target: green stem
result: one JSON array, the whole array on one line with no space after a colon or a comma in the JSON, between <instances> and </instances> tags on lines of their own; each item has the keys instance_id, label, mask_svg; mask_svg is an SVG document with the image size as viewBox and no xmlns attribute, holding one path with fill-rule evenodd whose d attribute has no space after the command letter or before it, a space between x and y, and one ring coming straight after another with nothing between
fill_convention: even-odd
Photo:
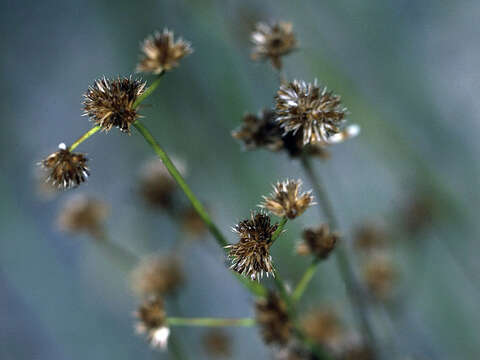
<instances>
[{"instance_id":1,"label":"green stem","mask_svg":"<svg viewBox=\"0 0 480 360\"><path fill-rule=\"evenodd\" d=\"M84 134L78 139L69 147L69 151L73 151L76 148L84 141L97 132L102 128L98 125L92 128Z\"/></svg>"},{"instance_id":2,"label":"green stem","mask_svg":"<svg viewBox=\"0 0 480 360\"><path fill-rule=\"evenodd\" d=\"M271 239L271 243L275 242L276 239L280 236L282 232L284 227L288 220L285 216L280 222L278 225L277 229L275 231L272 235Z\"/></svg>"},{"instance_id":3,"label":"green stem","mask_svg":"<svg viewBox=\"0 0 480 360\"><path fill-rule=\"evenodd\" d=\"M309 266L306 270L302 276L302 277L295 289L292 295L292 299L294 302L298 302L302 296L306 289L313 276L315 273L318 261L316 258Z\"/></svg>"},{"instance_id":4,"label":"green stem","mask_svg":"<svg viewBox=\"0 0 480 360\"><path fill-rule=\"evenodd\" d=\"M139 96L137 98L133 104L133 109L137 108L140 104L142 102L154 92L160 83L161 82L161 78L164 73L162 71L147 89Z\"/></svg>"},{"instance_id":5,"label":"green stem","mask_svg":"<svg viewBox=\"0 0 480 360\"><path fill-rule=\"evenodd\" d=\"M169 326L187 326L210 327L233 327L237 326L242 327L250 327L255 325L255 320L251 318L188 318L174 317L170 317L166 319Z\"/></svg>"}]
</instances>

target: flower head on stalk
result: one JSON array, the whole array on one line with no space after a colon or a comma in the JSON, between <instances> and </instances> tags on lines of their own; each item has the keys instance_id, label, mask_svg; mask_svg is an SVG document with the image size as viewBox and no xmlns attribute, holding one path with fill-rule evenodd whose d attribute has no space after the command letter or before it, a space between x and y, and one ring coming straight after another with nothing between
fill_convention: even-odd
<instances>
[{"instance_id":1,"label":"flower head on stalk","mask_svg":"<svg viewBox=\"0 0 480 360\"><path fill-rule=\"evenodd\" d=\"M114 127L118 127L123 132L130 133L130 126L138 119L139 115L134 105L135 101L144 91L146 82L129 78L108 79L104 78L96 80L94 84L90 86L84 96L84 115L87 115L96 125L100 126L103 130L107 131Z\"/></svg>"},{"instance_id":2,"label":"flower head on stalk","mask_svg":"<svg viewBox=\"0 0 480 360\"><path fill-rule=\"evenodd\" d=\"M276 344L283 345L287 344L291 337L293 329L292 323L287 310L287 305L275 292L270 292L266 298L258 299L255 305L256 315L256 321L259 326L263 340L267 344Z\"/></svg>"},{"instance_id":3,"label":"flower head on stalk","mask_svg":"<svg viewBox=\"0 0 480 360\"><path fill-rule=\"evenodd\" d=\"M254 31L251 36L254 47L251 55L253 60L262 60L269 59L274 67L279 70L282 68L282 64L281 57L288 54L296 48L296 40L293 31L292 23L280 21L270 25L262 22L257 24Z\"/></svg>"},{"instance_id":4,"label":"flower head on stalk","mask_svg":"<svg viewBox=\"0 0 480 360\"><path fill-rule=\"evenodd\" d=\"M273 274L274 270L271 256L269 252L271 244L271 239L273 234L278 227L278 224L271 224L270 217L263 213L252 213L251 218L240 222L232 230L237 233L239 237L238 243L226 247L229 251L229 257L232 262L231 269L254 280L259 280L265 275Z\"/></svg>"},{"instance_id":5,"label":"flower head on stalk","mask_svg":"<svg viewBox=\"0 0 480 360\"><path fill-rule=\"evenodd\" d=\"M90 173L87 164L88 160L84 154L71 152L64 143L58 145L59 150L51 154L39 164L48 171L48 175L46 181L53 186L59 189L68 189L77 186L86 181Z\"/></svg>"},{"instance_id":6,"label":"flower head on stalk","mask_svg":"<svg viewBox=\"0 0 480 360\"><path fill-rule=\"evenodd\" d=\"M165 28L162 33L156 32L144 40L141 46L142 58L137 66L137 72L152 73L157 75L170 70L178 66L178 61L193 52L193 50L190 43L179 37L175 42L173 32Z\"/></svg>"},{"instance_id":7,"label":"flower head on stalk","mask_svg":"<svg viewBox=\"0 0 480 360\"><path fill-rule=\"evenodd\" d=\"M167 319L163 301L159 297L145 301L142 305L140 305L136 313L137 318L136 331L141 334L146 334L147 337L152 346L156 348L166 349L167 347L170 331L167 325Z\"/></svg>"},{"instance_id":8,"label":"flower head on stalk","mask_svg":"<svg viewBox=\"0 0 480 360\"><path fill-rule=\"evenodd\" d=\"M329 228L327 224L323 224L316 228L308 228L304 230L302 235L303 241L297 247L297 253L301 255L307 255L312 254L318 259L326 259L334 249L339 238L339 234L330 232Z\"/></svg>"},{"instance_id":9,"label":"flower head on stalk","mask_svg":"<svg viewBox=\"0 0 480 360\"><path fill-rule=\"evenodd\" d=\"M281 84L276 96L276 106L277 120L286 133L291 132L295 134L298 132L302 133L303 144L317 143L324 146L345 140L358 134L359 130L359 126L353 125L345 128L343 125L347 112L347 108L342 105L340 96L334 94L325 87L321 88L315 83L308 83L301 81L294 80L293 82Z\"/></svg>"},{"instance_id":10,"label":"flower head on stalk","mask_svg":"<svg viewBox=\"0 0 480 360\"><path fill-rule=\"evenodd\" d=\"M273 193L269 197L263 196L264 200L260 205L260 207L264 208L279 217L286 217L290 219L293 219L302 214L309 206L314 204L314 199L311 191L300 193L300 188L302 184L301 180L285 180L287 181L277 183L274 187Z\"/></svg>"}]
</instances>

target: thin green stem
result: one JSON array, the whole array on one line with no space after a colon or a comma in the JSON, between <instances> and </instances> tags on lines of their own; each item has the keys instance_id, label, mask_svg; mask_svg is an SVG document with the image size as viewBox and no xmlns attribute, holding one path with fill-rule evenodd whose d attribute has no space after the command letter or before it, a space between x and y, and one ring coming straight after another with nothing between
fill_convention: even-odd
<instances>
[{"instance_id":1,"label":"thin green stem","mask_svg":"<svg viewBox=\"0 0 480 360\"><path fill-rule=\"evenodd\" d=\"M288 220L286 217L283 217L274 233L272 235L271 239L271 243L275 242L276 239L281 235L282 231Z\"/></svg>"},{"instance_id":2,"label":"thin green stem","mask_svg":"<svg viewBox=\"0 0 480 360\"><path fill-rule=\"evenodd\" d=\"M192 318L174 317L170 317L166 319L169 326L186 326L209 327L251 327L255 325L255 319L249 318Z\"/></svg>"},{"instance_id":3,"label":"thin green stem","mask_svg":"<svg viewBox=\"0 0 480 360\"><path fill-rule=\"evenodd\" d=\"M298 302L302 296L315 273L318 261L316 258L308 267L302 276L302 277L295 289L292 295L292 299L294 302Z\"/></svg>"},{"instance_id":4,"label":"thin green stem","mask_svg":"<svg viewBox=\"0 0 480 360\"><path fill-rule=\"evenodd\" d=\"M133 105L134 109L138 107L140 104L142 102L154 92L160 83L161 82L161 78L164 73L165 72L161 72L157 77L147 89L139 96L138 96Z\"/></svg>"},{"instance_id":5,"label":"thin green stem","mask_svg":"<svg viewBox=\"0 0 480 360\"><path fill-rule=\"evenodd\" d=\"M101 129L101 126L97 125L92 128L84 134L78 139L69 147L69 151L72 151L79 146L79 145Z\"/></svg>"}]
</instances>

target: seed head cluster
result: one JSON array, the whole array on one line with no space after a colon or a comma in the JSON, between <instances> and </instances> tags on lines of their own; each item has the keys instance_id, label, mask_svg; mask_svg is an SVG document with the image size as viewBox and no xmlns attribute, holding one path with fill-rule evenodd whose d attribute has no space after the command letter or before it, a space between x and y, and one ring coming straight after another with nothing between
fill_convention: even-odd
<instances>
[{"instance_id":1,"label":"seed head cluster","mask_svg":"<svg viewBox=\"0 0 480 360\"><path fill-rule=\"evenodd\" d=\"M136 327L137 332L141 334L145 334L153 347L166 348L170 331L167 325L167 319L163 301L159 297L145 301L142 305L140 305L136 313L138 321Z\"/></svg>"},{"instance_id":2,"label":"seed head cluster","mask_svg":"<svg viewBox=\"0 0 480 360\"><path fill-rule=\"evenodd\" d=\"M59 150L51 154L41 162L41 166L48 171L47 182L58 189L68 189L77 186L86 181L90 173L87 164L88 160L84 154L80 153L72 153L63 142L59 146Z\"/></svg>"},{"instance_id":3,"label":"seed head cluster","mask_svg":"<svg viewBox=\"0 0 480 360\"><path fill-rule=\"evenodd\" d=\"M252 213L251 218L240 222L232 230L237 233L239 237L238 243L226 247L229 251L229 257L232 262L231 269L254 280L259 280L265 275L273 274L274 269L269 251L271 244L271 239L273 234L278 227L278 224L271 224L270 217L262 213Z\"/></svg>"},{"instance_id":4,"label":"seed head cluster","mask_svg":"<svg viewBox=\"0 0 480 360\"><path fill-rule=\"evenodd\" d=\"M145 39L141 46L142 58L137 66L137 71L148 73L159 74L171 70L178 65L179 60L193 52L193 50L190 43L180 38L175 41L173 32L164 28L163 32L156 32Z\"/></svg>"},{"instance_id":5,"label":"seed head cluster","mask_svg":"<svg viewBox=\"0 0 480 360\"><path fill-rule=\"evenodd\" d=\"M266 298L260 299L255 303L256 317L256 321L259 327L263 339L266 344L272 344L283 345L287 344L291 337L293 328L291 320L289 317L286 304L275 292L270 292Z\"/></svg>"},{"instance_id":6,"label":"seed head cluster","mask_svg":"<svg viewBox=\"0 0 480 360\"><path fill-rule=\"evenodd\" d=\"M231 357L232 353L232 348L231 339L226 332L218 329L212 329L205 334L203 338L203 344L206 351L211 357L216 358L227 358Z\"/></svg>"},{"instance_id":7,"label":"seed head cluster","mask_svg":"<svg viewBox=\"0 0 480 360\"><path fill-rule=\"evenodd\" d=\"M306 335L317 343L320 344L331 347L336 347L343 338L343 327L336 313L331 308L325 307L319 307L307 313L303 316L301 323L303 329Z\"/></svg>"},{"instance_id":8,"label":"seed head cluster","mask_svg":"<svg viewBox=\"0 0 480 360\"><path fill-rule=\"evenodd\" d=\"M123 132L130 133L130 126L136 121L139 116L134 106L135 101L143 93L146 83L139 80L128 78L106 79L105 77L98 80L90 87L84 95L84 115L87 115L95 124L100 126L103 130L107 131L114 127L118 128Z\"/></svg>"},{"instance_id":9,"label":"seed head cluster","mask_svg":"<svg viewBox=\"0 0 480 360\"><path fill-rule=\"evenodd\" d=\"M271 25L264 23L258 23L256 26L254 31L251 36L251 39L254 45L252 53L252 60L262 60L269 59L274 67L279 70L282 68L282 64L281 57L288 54L296 48L296 40L293 31L292 23L288 22L277 22Z\"/></svg>"},{"instance_id":10,"label":"seed head cluster","mask_svg":"<svg viewBox=\"0 0 480 360\"><path fill-rule=\"evenodd\" d=\"M368 289L375 299L379 301L388 301L392 295L396 278L396 273L393 265L391 261L387 256L382 255L378 255L372 257L365 265L363 271L364 279Z\"/></svg>"},{"instance_id":11,"label":"seed head cluster","mask_svg":"<svg viewBox=\"0 0 480 360\"><path fill-rule=\"evenodd\" d=\"M143 165L140 172L139 185L140 194L148 205L155 208L170 209L173 204L173 197L176 186L175 180L171 176L167 169L161 161L157 159L152 159ZM175 165L179 168L182 173L184 172L184 166L174 160Z\"/></svg>"},{"instance_id":12,"label":"seed head cluster","mask_svg":"<svg viewBox=\"0 0 480 360\"><path fill-rule=\"evenodd\" d=\"M303 241L297 247L297 253L301 255L307 255L311 254L320 259L326 259L334 249L338 241L339 237L338 233L331 233L329 229L328 225L324 224L316 228L309 228L305 229L302 235Z\"/></svg>"},{"instance_id":13,"label":"seed head cluster","mask_svg":"<svg viewBox=\"0 0 480 360\"><path fill-rule=\"evenodd\" d=\"M286 217L290 219L293 219L302 214L309 206L313 204L313 196L310 191L304 193L300 193L300 188L302 184L301 180L285 180L287 181L277 183L274 187L273 193L268 197L264 196L264 201L259 205L279 217Z\"/></svg>"}]
</instances>

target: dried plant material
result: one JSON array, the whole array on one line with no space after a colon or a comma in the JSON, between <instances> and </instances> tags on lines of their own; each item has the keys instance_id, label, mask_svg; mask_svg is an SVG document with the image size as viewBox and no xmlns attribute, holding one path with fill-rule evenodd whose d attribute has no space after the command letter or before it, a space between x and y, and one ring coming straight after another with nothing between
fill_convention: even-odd
<instances>
[{"instance_id":1,"label":"dried plant material","mask_svg":"<svg viewBox=\"0 0 480 360\"><path fill-rule=\"evenodd\" d=\"M368 251L377 250L384 247L386 243L387 236L385 232L381 227L370 223L366 223L356 229L354 239L354 244L357 249L364 251Z\"/></svg>"},{"instance_id":2,"label":"dried plant material","mask_svg":"<svg viewBox=\"0 0 480 360\"><path fill-rule=\"evenodd\" d=\"M296 46L296 40L293 31L293 23L280 21L271 25L264 23L258 23L251 37L254 47L251 55L253 60L262 60L269 59L271 62L274 68L280 70L282 67L281 57L288 54L294 50Z\"/></svg>"},{"instance_id":3,"label":"dried plant material","mask_svg":"<svg viewBox=\"0 0 480 360\"><path fill-rule=\"evenodd\" d=\"M157 75L167 71L169 71L178 66L179 60L193 52L193 50L190 43L180 38L175 41L173 32L165 28L162 33L156 32L152 35L146 38L141 45L142 57L137 67L138 72L152 73Z\"/></svg>"},{"instance_id":4,"label":"dried plant material","mask_svg":"<svg viewBox=\"0 0 480 360\"><path fill-rule=\"evenodd\" d=\"M102 128L102 130L108 131L113 127L119 128L122 132L129 133L131 125L136 121L139 116L136 109L134 108L134 104L137 99L144 91L146 83L139 80L135 80L128 78L106 79L105 77L98 80L90 87L84 95L84 115L87 115L94 123Z\"/></svg>"},{"instance_id":5,"label":"dried plant material","mask_svg":"<svg viewBox=\"0 0 480 360\"><path fill-rule=\"evenodd\" d=\"M64 231L70 232L75 234L86 233L99 241L104 238L104 233L103 226L109 212L108 207L105 203L97 199L82 194L78 194L68 199L58 215L57 222L60 229Z\"/></svg>"},{"instance_id":6,"label":"dried plant material","mask_svg":"<svg viewBox=\"0 0 480 360\"><path fill-rule=\"evenodd\" d=\"M256 315L256 321L260 329L263 340L267 344L275 344L284 345L288 343L292 335L293 326L289 317L286 304L275 292L270 292L266 298L260 299L255 303Z\"/></svg>"},{"instance_id":7,"label":"dried plant material","mask_svg":"<svg viewBox=\"0 0 480 360\"><path fill-rule=\"evenodd\" d=\"M421 193L418 189L410 198L405 209L403 211L403 223L406 230L411 234L417 234L431 224L434 216L434 205L432 197L425 193Z\"/></svg>"},{"instance_id":8,"label":"dried plant material","mask_svg":"<svg viewBox=\"0 0 480 360\"><path fill-rule=\"evenodd\" d=\"M252 213L250 219L244 220L238 223L233 229L239 237L238 243L226 247L228 250L228 255L232 262L231 269L253 280L259 280L265 275L274 274L274 270L270 253L271 239L273 234L278 227L278 224L271 224L270 217L262 213Z\"/></svg>"},{"instance_id":9,"label":"dried plant material","mask_svg":"<svg viewBox=\"0 0 480 360\"><path fill-rule=\"evenodd\" d=\"M383 255L375 255L365 265L363 271L364 280L369 291L378 301L385 301L390 299L393 293L394 285L396 278L396 273L393 265L390 259Z\"/></svg>"},{"instance_id":10,"label":"dried plant material","mask_svg":"<svg viewBox=\"0 0 480 360\"><path fill-rule=\"evenodd\" d=\"M146 334L148 340L153 347L157 348L166 349L167 347L170 331L167 325L167 320L163 302L160 298L155 298L144 302L138 309L136 313L136 316L138 320L136 326L136 331L140 334Z\"/></svg>"},{"instance_id":11,"label":"dried plant material","mask_svg":"<svg viewBox=\"0 0 480 360\"><path fill-rule=\"evenodd\" d=\"M324 307L320 307L304 315L301 322L302 327L306 335L317 343L333 348L339 344L343 337L344 332L340 320L335 312L330 308Z\"/></svg>"},{"instance_id":12,"label":"dried plant material","mask_svg":"<svg viewBox=\"0 0 480 360\"><path fill-rule=\"evenodd\" d=\"M326 259L334 249L339 239L338 233L331 233L327 224L324 224L316 228L308 228L304 230L302 235L303 241L299 244L297 246L296 250L299 255L313 255L319 259Z\"/></svg>"},{"instance_id":13,"label":"dried plant material","mask_svg":"<svg viewBox=\"0 0 480 360\"><path fill-rule=\"evenodd\" d=\"M264 196L264 200L260 205L260 207L264 208L279 217L286 217L290 219L293 219L299 216L311 205L313 205L313 196L311 191L300 193L300 188L302 184L301 180L287 180L283 182L279 182L273 187L274 189L273 193L268 197Z\"/></svg>"},{"instance_id":14,"label":"dried plant material","mask_svg":"<svg viewBox=\"0 0 480 360\"><path fill-rule=\"evenodd\" d=\"M205 235L208 230L203 220L199 215L197 211L191 206L190 206L182 211L181 216L181 221L183 229L191 235L193 236L200 237L203 235Z\"/></svg>"},{"instance_id":15,"label":"dried plant material","mask_svg":"<svg viewBox=\"0 0 480 360\"><path fill-rule=\"evenodd\" d=\"M80 153L71 153L65 144L62 143L58 145L59 150L51 154L40 163L43 168L48 172L46 180L51 186L61 190L72 188L77 186L86 181L90 173L87 164L88 160L84 154Z\"/></svg>"},{"instance_id":16,"label":"dried plant material","mask_svg":"<svg viewBox=\"0 0 480 360\"><path fill-rule=\"evenodd\" d=\"M228 358L232 356L232 348L231 339L228 335L225 330L216 329L212 329L205 334L203 338L203 343L206 353L210 356L216 358Z\"/></svg>"}]
</instances>

